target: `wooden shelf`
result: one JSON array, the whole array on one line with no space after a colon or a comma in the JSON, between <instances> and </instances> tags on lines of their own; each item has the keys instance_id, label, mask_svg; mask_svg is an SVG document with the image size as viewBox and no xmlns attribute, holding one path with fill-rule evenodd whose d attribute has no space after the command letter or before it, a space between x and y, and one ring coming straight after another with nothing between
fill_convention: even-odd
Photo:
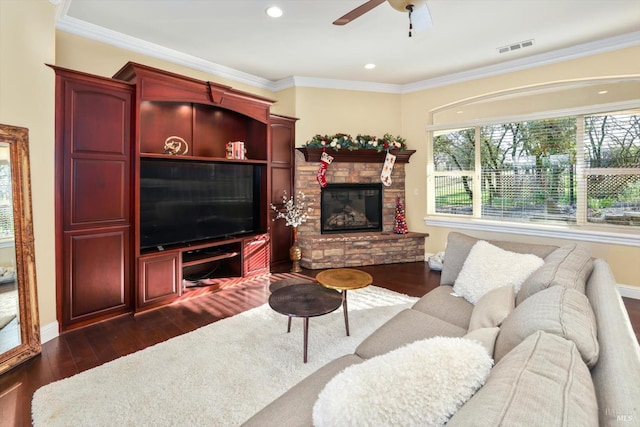
<instances>
[{"instance_id":1,"label":"wooden shelf","mask_svg":"<svg viewBox=\"0 0 640 427\"><path fill-rule=\"evenodd\" d=\"M182 266L184 267L201 264L209 262L232 258L241 254L238 250L237 252L227 252L216 255L210 256L203 255L202 257L198 257L189 261L183 261Z\"/></svg>"},{"instance_id":2,"label":"wooden shelf","mask_svg":"<svg viewBox=\"0 0 640 427\"><path fill-rule=\"evenodd\" d=\"M203 157L199 156L179 155L162 154L152 153L141 153L140 158L170 159L188 160L195 161L220 162L237 163L262 164L266 164L269 162L265 160L247 159L249 158L241 159L229 159L225 157Z\"/></svg>"},{"instance_id":3,"label":"wooden shelf","mask_svg":"<svg viewBox=\"0 0 640 427\"><path fill-rule=\"evenodd\" d=\"M383 163L386 156L386 151L379 152L373 149L363 149L351 151L347 150L342 150L336 151L328 148L327 153L333 157L333 162L368 163ZM296 149L304 154L306 162L319 162L323 148L315 148L303 147ZM391 150L390 153L396 155L396 163L409 163L409 159L416 150Z\"/></svg>"}]
</instances>

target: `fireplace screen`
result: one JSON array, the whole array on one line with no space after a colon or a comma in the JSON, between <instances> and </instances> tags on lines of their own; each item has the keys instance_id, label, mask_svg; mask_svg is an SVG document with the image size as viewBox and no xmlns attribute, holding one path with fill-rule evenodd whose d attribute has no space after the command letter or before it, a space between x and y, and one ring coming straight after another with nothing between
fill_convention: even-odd
<instances>
[{"instance_id":1,"label":"fireplace screen","mask_svg":"<svg viewBox=\"0 0 640 427\"><path fill-rule=\"evenodd\" d=\"M321 233L337 233L371 231L382 231L382 184L373 184L328 184L321 192Z\"/></svg>"}]
</instances>

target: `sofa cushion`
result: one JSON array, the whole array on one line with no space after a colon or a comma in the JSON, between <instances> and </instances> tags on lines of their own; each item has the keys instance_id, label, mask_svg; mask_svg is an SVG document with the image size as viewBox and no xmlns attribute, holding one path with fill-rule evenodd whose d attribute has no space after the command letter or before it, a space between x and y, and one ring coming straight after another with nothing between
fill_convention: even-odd
<instances>
[{"instance_id":1,"label":"sofa cushion","mask_svg":"<svg viewBox=\"0 0 640 427\"><path fill-rule=\"evenodd\" d=\"M351 354L336 359L323 366L297 384L242 424L243 427L261 427L302 426L311 426L313 406L320 392L329 381L337 374L349 366L362 362L362 359L355 355Z\"/></svg>"},{"instance_id":2,"label":"sofa cushion","mask_svg":"<svg viewBox=\"0 0 640 427\"><path fill-rule=\"evenodd\" d=\"M540 331L531 335L496 364L483 387L451 418L447 426L530 426L534 424L542 426L598 426L598 406L589 370L582 360L574 343L557 336Z\"/></svg>"},{"instance_id":3,"label":"sofa cushion","mask_svg":"<svg viewBox=\"0 0 640 427\"><path fill-rule=\"evenodd\" d=\"M439 319L428 314L412 309L406 309L399 313L380 327L364 340L356 349L356 354L361 357L366 359L383 354L407 344L420 340L437 336L462 337L467 333L467 330Z\"/></svg>"},{"instance_id":4,"label":"sofa cushion","mask_svg":"<svg viewBox=\"0 0 640 427\"><path fill-rule=\"evenodd\" d=\"M453 285L471 249L480 239L456 232L450 232L448 236L443 266L440 283L442 285ZM487 240L488 242L505 250L518 253L530 253L544 259L550 253L558 247L556 246L531 244L496 240Z\"/></svg>"},{"instance_id":5,"label":"sofa cushion","mask_svg":"<svg viewBox=\"0 0 640 427\"><path fill-rule=\"evenodd\" d=\"M468 329L470 331L480 328L493 328L501 325L503 321L515 307L515 291L513 286L505 286L493 289L481 297L474 307L471 316Z\"/></svg>"},{"instance_id":6,"label":"sofa cushion","mask_svg":"<svg viewBox=\"0 0 640 427\"><path fill-rule=\"evenodd\" d=\"M472 340L476 341L482 345L486 349L488 354L492 357L494 352L495 344L496 339L500 329L499 327L486 327L475 329L466 334L463 338Z\"/></svg>"},{"instance_id":7,"label":"sofa cushion","mask_svg":"<svg viewBox=\"0 0 640 427\"><path fill-rule=\"evenodd\" d=\"M547 256L544 260L544 265L528 277L518 293L516 301L518 305L528 297L538 292L551 286L565 286L579 291L585 294L585 287L586 281L593 268L593 261L590 253L588 249L582 246L574 244L570 244L557 249Z\"/></svg>"},{"instance_id":8,"label":"sofa cushion","mask_svg":"<svg viewBox=\"0 0 640 427\"><path fill-rule=\"evenodd\" d=\"M543 259L531 254L523 254L507 251L482 240L476 243L470 251L454 284L453 289L454 293L463 297L472 304L476 304L485 293L495 288L510 285L514 287L516 293L528 276L544 264Z\"/></svg>"},{"instance_id":9,"label":"sofa cushion","mask_svg":"<svg viewBox=\"0 0 640 427\"><path fill-rule=\"evenodd\" d=\"M469 326L470 319L474 306L463 298L452 296L453 287L449 286L439 286L429 292L417 301L412 308L430 315L467 330Z\"/></svg>"},{"instance_id":10,"label":"sofa cushion","mask_svg":"<svg viewBox=\"0 0 640 427\"><path fill-rule=\"evenodd\" d=\"M496 342L494 354L496 362L500 360L515 347L530 335L540 330L568 339L575 343L585 363L590 367L594 366L598 359L599 349L595 317L587 297L576 290L559 286L554 286L531 296L514 309L502 324Z\"/></svg>"},{"instance_id":11,"label":"sofa cushion","mask_svg":"<svg viewBox=\"0 0 640 427\"><path fill-rule=\"evenodd\" d=\"M601 426L615 425L620 426L630 426L632 418L637 424L640 420L640 348L626 309L617 289L616 281L608 263L602 259L594 259L593 270L588 280L586 292L597 320L598 336L600 351L598 362L591 370L592 377L600 409L599 413ZM618 422L618 417L624 422Z\"/></svg>"},{"instance_id":12,"label":"sofa cushion","mask_svg":"<svg viewBox=\"0 0 640 427\"><path fill-rule=\"evenodd\" d=\"M461 338L437 337L431 339L421 340L347 368L332 379L320 393L313 409L313 424L318 427L353 426L442 426L484 383L491 369L493 362L483 346L473 341Z\"/></svg>"}]
</instances>

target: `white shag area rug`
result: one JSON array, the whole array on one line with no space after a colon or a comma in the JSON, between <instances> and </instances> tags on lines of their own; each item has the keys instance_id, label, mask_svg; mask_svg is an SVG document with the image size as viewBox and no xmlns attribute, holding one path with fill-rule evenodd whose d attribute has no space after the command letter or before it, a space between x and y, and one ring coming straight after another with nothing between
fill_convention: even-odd
<instances>
[{"instance_id":1,"label":"white shag area rug","mask_svg":"<svg viewBox=\"0 0 640 427\"><path fill-rule=\"evenodd\" d=\"M35 427L74 426L233 426L239 425L299 381L336 357L353 352L363 339L398 312L410 306L418 299L373 286L349 292L349 317L351 337L346 336L342 308L325 316L310 318L309 326L308 364L303 363L303 346L302 319L293 318L291 334L286 333L287 317L273 311L267 304L206 326L68 378L43 386L35 392L32 403L33 423Z\"/></svg>"}]
</instances>

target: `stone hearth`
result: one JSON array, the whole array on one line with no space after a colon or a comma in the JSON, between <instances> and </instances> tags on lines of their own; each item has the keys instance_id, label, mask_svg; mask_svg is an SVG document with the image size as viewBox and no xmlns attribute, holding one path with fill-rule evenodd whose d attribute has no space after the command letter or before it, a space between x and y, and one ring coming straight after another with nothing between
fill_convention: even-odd
<instances>
[{"instance_id":1,"label":"stone hearth","mask_svg":"<svg viewBox=\"0 0 640 427\"><path fill-rule=\"evenodd\" d=\"M424 261L424 239L429 235L421 233L396 234L392 232L395 218L396 199L398 195L405 204L405 164L396 162L391 177L393 185L383 188L383 202L382 211L383 223L382 232L367 232L332 234L320 234L320 197L321 189L315 177L321 163L317 161L305 161L305 156L296 149L295 168L295 189L305 194L311 210L308 221L298 228L298 238L303 254L301 265L306 268L315 269L359 266L420 261ZM327 183L379 183L383 162L334 161L329 165L326 175Z\"/></svg>"}]
</instances>

